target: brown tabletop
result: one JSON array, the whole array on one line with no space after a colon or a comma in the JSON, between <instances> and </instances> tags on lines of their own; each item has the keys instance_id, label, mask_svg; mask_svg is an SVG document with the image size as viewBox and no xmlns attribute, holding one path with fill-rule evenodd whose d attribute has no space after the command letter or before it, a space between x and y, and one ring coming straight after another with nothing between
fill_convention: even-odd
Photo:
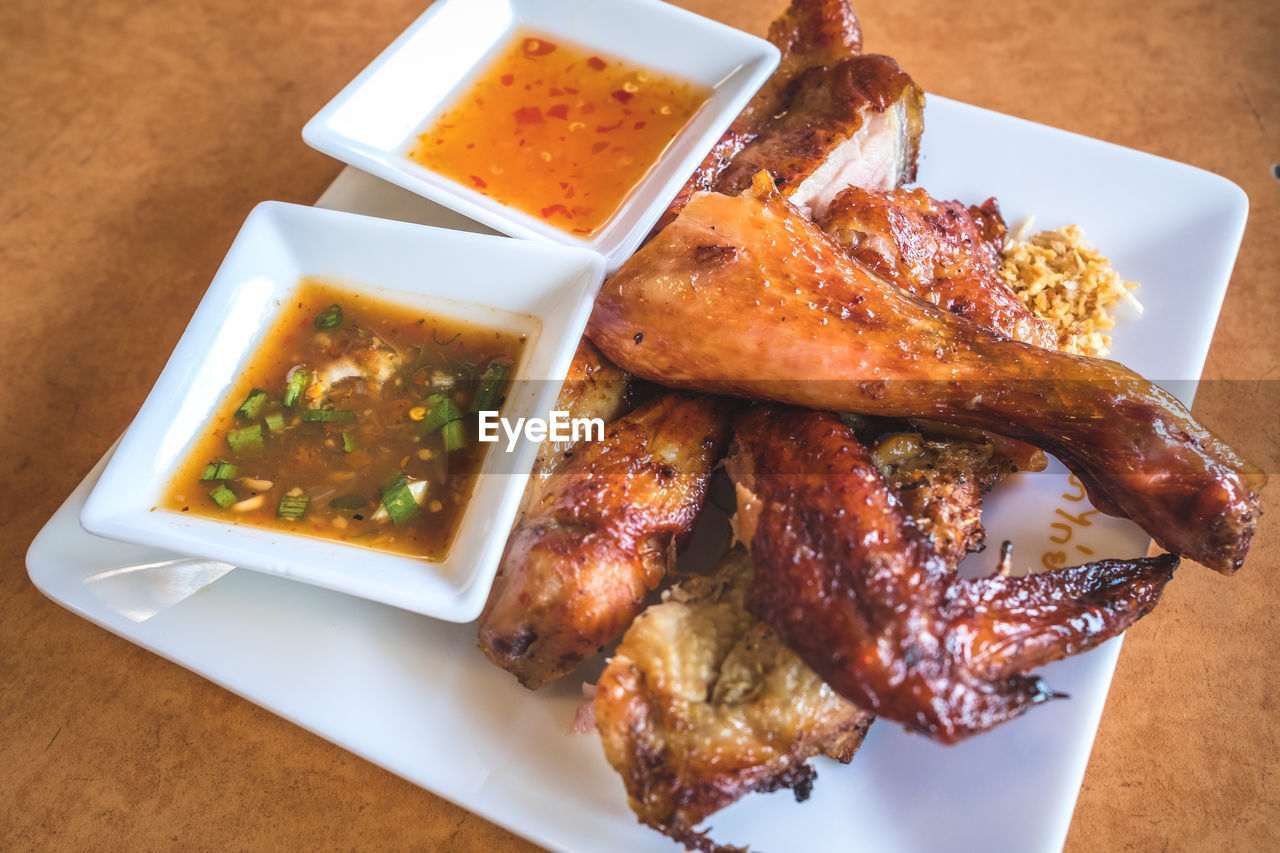
<instances>
[{"instance_id":1,"label":"brown tabletop","mask_svg":"<svg viewBox=\"0 0 1280 853\"><path fill-rule=\"evenodd\" d=\"M0 360L0 489L4 529L0 586L0 848L305 848L534 849L532 845L69 613L41 596L27 578L23 554L37 531L128 423L168 356L248 210L261 199L311 203L337 174L341 165L303 146L302 124L423 9L423 0L362 3L224 0L218 3L8 0L0 8ZM1280 15L1264 0L1119 4L1109 0L1028 0L1018 3L860 0L867 50L894 55L927 91L1200 166L1231 179L1248 193L1252 212L1204 374L1205 382L1194 410L1204 422L1275 473L1280 422L1273 385L1280 376L1277 275L1280 242ZM1179 572L1156 612L1129 631L1066 845L1070 851L1280 849L1280 729L1271 677L1280 652L1275 568L1280 562L1280 489L1273 480L1264 497L1269 508L1244 571L1229 579L1189 565ZM682 5L760 35L785 0L682 0Z\"/></svg>"}]
</instances>

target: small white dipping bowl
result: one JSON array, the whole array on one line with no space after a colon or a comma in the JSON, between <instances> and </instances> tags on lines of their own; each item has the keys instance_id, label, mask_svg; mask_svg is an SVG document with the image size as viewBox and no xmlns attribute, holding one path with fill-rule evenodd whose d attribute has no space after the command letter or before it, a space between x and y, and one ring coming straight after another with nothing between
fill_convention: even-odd
<instances>
[{"instance_id":1,"label":"small white dipping bowl","mask_svg":"<svg viewBox=\"0 0 1280 853\"><path fill-rule=\"evenodd\" d=\"M432 561L302 535L229 523L158 508L172 479L276 321L281 306L304 277L321 277L356 293L528 336L502 413L508 417L548 417L579 340L604 273L601 256L583 249L447 230L277 202L264 202L251 212L157 382L89 496L81 514L81 523L90 533L209 558L310 583L451 621L473 620L483 607L538 447L524 440L508 453L503 443L490 447L446 558Z\"/></svg>"},{"instance_id":2,"label":"small white dipping bowl","mask_svg":"<svg viewBox=\"0 0 1280 853\"><path fill-rule=\"evenodd\" d=\"M605 256L607 269L614 270L633 252L702 158L776 67L780 53L769 42L664 3L651 0L438 0L303 127L303 138L311 147L455 210L506 234L589 248ZM486 65L516 32L528 30L560 38L651 70L707 86L713 93L605 225L591 239L573 235L549 223L501 203L412 161L408 155L420 133Z\"/></svg>"}]
</instances>

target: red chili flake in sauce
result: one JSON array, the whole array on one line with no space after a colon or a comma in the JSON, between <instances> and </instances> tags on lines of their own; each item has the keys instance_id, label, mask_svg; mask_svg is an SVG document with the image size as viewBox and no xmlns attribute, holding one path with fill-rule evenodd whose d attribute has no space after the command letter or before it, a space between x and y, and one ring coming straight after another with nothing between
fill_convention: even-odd
<instances>
[{"instance_id":1,"label":"red chili flake in sauce","mask_svg":"<svg viewBox=\"0 0 1280 853\"><path fill-rule=\"evenodd\" d=\"M473 188L475 176L485 176L488 187L482 191L518 209L555 220L565 231L598 232L710 91L660 77L639 79L644 70L526 31L512 39L507 50L442 119L459 127L446 133L432 129L434 138L447 137L447 145L433 145L425 133L412 158ZM506 166L502 175L489 172L496 165ZM658 113L663 104L672 105L665 115ZM488 102L482 110L476 102L482 98Z\"/></svg>"},{"instance_id":2,"label":"red chili flake in sauce","mask_svg":"<svg viewBox=\"0 0 1280 853\"><path fill-rule=\"evenodd\" d=\"M540 108L535 106L525 106L514 111L513 115L518 125L536 124L543 122L542 114Z\"/></svg>"},{"instance_id":3,"label":"red chili flake in sauce","mask_svg":"<svg viewBox=\"0 0 1280 853\"><path fill-rule=\"evenodd\" d=\"M470 175L469 178L475 185L478 188L482 189L487 187L487 183L482 179L475 175Z\"/></svg>"},{"instance_id":4,"label":"red chili flake in sauce","mask_svg":"<svg viewBox=\"0 0 1280 853\"><path fill-rule=\"evenodd\" d=\"M554 43L544 39L530 38L526 38L523 42L523 48L525 52L533 56L544 56L556 50L558 46Z\"/></svg>"}]
</instances>

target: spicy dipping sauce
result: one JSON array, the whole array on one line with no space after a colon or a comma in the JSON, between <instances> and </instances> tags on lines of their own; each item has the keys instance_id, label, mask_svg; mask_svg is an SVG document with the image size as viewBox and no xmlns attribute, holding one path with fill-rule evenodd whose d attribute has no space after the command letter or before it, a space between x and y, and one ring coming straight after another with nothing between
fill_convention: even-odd
<instances>
[{"instance_id":1,"label":"spicy dipping sauce","mask_svg":"<svg viewBox=\"0 0 1280 853\"><path fill-rule=\"evenodd\" d=\"M409 155L412 160L498 201L539 218L575 235L591 236L604 225L711 93L710 88L654 73L619 60L531 32L520 32L466 90L419 138Z\"/></svg>"},{"instance_id":2,"label":"spicy dipping sauce","mask_svg":"<svg viewBox=\"0 0 1280 853\"><path fill-rule=\"evenodd\" d=\"M306 534L431 559L442 559L452 541L488 445L477 442L478 410L499 410L526 338L378 301L314 279L303 279L263 344L224 401L167 490L162 507L225 521Z\"/></svg>"}]
</instances>

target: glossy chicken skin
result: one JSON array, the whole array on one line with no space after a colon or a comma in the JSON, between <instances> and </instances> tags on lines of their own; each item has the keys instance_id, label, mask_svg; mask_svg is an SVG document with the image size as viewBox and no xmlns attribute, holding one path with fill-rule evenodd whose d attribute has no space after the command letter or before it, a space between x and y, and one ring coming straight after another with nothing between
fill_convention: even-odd
<instances>
[{"instance_id":1,"label":"glossy chicken skin","mask_svg":"<svg viewBox=\"0 0 1280 853\"><path fill-rule=\"evenodd\" d=\"M753 192L737 198L708 192L695 196L680 216L607 281L598 298L587 332L606 355L631 372L673 386L785 402L823 410L933 419L988 430L1029 442L1059 457L1083 480L1096 507L1134 520L1166 549L1229 574L1242 564L1260 512L1258 498L1265 476L1201 426L1173 396L1117 363L1061 353L1004 338L911 295L855 263L761 178Z\"/></svg>"},{"instance_id":2,"label":"glossy chicken skin","mask_svg":"<svg viewBox=\"0 0 1280 853\"><path fill-rule=\"evenodd\" d=\"M772 121L787 112L795 81L808 71L834 65L861 52L861 30L856 16L848 0L792 0L789 6L771 25L767 37L780 51L780 59L778 67L714 146L677 195L661 225L673 218L695 192L716 189L718 178L741 150L759 136Z\"/></svg>"},{"instance_id":3,"label":"glossy chicken skin","mask_svg":"<svg viewBox=\"0 0 1280 853\"><path fill-rule=\"evenodd\" d=\"M770 174L782 193L813 216L822 215L835 195L850 184L888 190L914 178L919 141L923 128L923 94L893 58L877 55L858 55L829 66L809 69L792 84L786 112L767 124L729 163L715 182L715 191L735 195L750 186L755 174L762 170Z\"/></svg>"},{"instance_id":4,"label":"glossy chicken skin","mask_svg":"<svg viewBox=\"0 0 1280 853\"><path fill-rule=\"evenodd\" d=\"M609 362L587 338L583 337L580 341L556 400L554 410L566 412L571 421L581 418L598 418L609 424L625 412L629 405L630 378L626 372ZM522 502L521 515L537 500L549 480L573 455L577 443L571 440L553 441L548 437L540 446Z\"/></svg>"},{"instance_id":5,"label":"glossy chicken skin","mask_svg":"<svg viewBox=\"0 0 1280 853\"><path fill-rule=\"evenodd\" d=\"M666 392L606 427L604 440L585 444L549 482L512 532L489 599L479 619L479 646L491 661L513 673L527 687L535 689L567 673L621 635L640 610L645 596L662 578L680 540L689 533L702 506L710 474L722 455L732 400Z\"/></svg>"},{"instance_id":6,"label":"glossy chicken skin","mask_svg":"<svg viewBox=\"0 0 1280 853\"><path fill-rule=\"evenodd\" d=\"M835 692L766 624L744 609L744 597L755 573L751 558L742 544L726 552L711 575L688 578L664 594L662 603L648 607L629 628L599 680L593 705L595 722L610 763L623 779L631 806L641 821L697 850L719 849L708 837L692 828L746 793L790 788L803 800L815 778L807 760L820 753L844 762L850 761L873 718ZM958 437L899 432L882 436L872 457L891 491L900 497L908 518L950 569L982 542L980 494L1013 469L1013 462L979 436ZM783 434L769 440L790 441Z\"/></svg>"},{"instance_id":7,"label":"glossy chicken skin","mask_svg":"<svg viewBox=\"0 0 1280 853\"><path fill-rule=\"evenodd\" d=\"M1037 666L1089 649L1117 634L1153 608L1179 560L1171 555L1127 561L1112 560L1025 577L959 578L916 529L852 431L834 415L792 408L759 405L740 419L727 467L739 490L741 522L756 568L745 606L771 626L830 686L862 708L947 743L989 729L1054 696L1040 679L1024 675Z\"/></svg>"},{"instance_id":8,"label":"glossy chicken skin","mask_svg":"<svg viewBox=\"0 0 1280 853\"><path fill-rule=\"evenodd\" d=\"M993 199L980 208L969 209L959 203L937 201L923 189L875 191L852 186L840 191L816 224L854 259L881 276L947 311L969 319L1003 336L1053 349L1058 345L1054 326L1030 312L999 275L1003 223Z\"/></svg>"},{"instance_id":9,"label":"glossy chicken skin","mask_svg":"<svg viewBox=\"0 0 1280 853\"><path fill-rule=\"evenodd\" d=\"M848 763L861 743L872 718L832 690L773 631L742 607L752 574L750 555L740 545L726 553L713 575L692 577L667 592L662 603L649 607L633 622L600 678L594 701L594 715L607 760L623 779L631 807L642 822L697 850L722 849L693 828L714 812L752 792L792 789L799 801L806 798L816 774L806 761L821 753Z\"/></svg>"}]
</instances>

